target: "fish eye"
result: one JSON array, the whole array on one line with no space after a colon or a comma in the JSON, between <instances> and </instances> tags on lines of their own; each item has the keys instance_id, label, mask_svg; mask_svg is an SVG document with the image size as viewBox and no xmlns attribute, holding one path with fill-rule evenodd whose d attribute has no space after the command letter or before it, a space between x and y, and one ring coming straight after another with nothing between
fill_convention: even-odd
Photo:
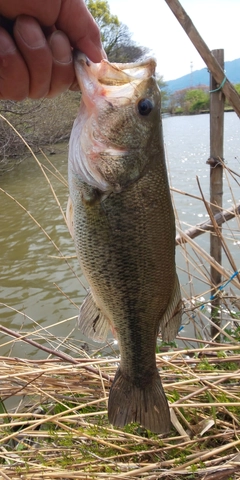
<instances>
[{"instance_id":1,"label":"fish eye","mask_svg":"<svg viewBox=\"0 0 240 480\"><path fill-rule=\"evenodd\" d=\"M152 103L149 99L145 98L147 99L143 98L145 99L141 99L138 104L138 110L140 114L140 115L145 116L149 115L151 112L153 108L153 104Z\"/></svg>"}]
</instances>

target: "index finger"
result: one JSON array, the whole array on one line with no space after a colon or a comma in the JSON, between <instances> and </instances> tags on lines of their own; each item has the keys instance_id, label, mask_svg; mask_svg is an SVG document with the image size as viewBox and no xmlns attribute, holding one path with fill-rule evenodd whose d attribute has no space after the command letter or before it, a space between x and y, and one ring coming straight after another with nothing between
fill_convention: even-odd
<instances>
[{"instance_id":1,"label":"index finger","mask_svg":"<svg viewBox=\"0 0 240 480\"><path fill-rule=\"evenodd\" d=\"M101 40L100 31L94 19L88 10L84 1L85 0L62 0L61 8L58 19L56 23L58 29L62 30L68 37L72 46L82 51L94 62L100 62L106 55L102 47Z\"/></svg>"},{"instance_id":2,"label":"index finger","mask_svg":"<svg viewBox=\"0 0 240 480\"><path fill-rule=\"evenodd\" d=\"M102 58L106 58L106 55L102 48L99 28L86 6L84 0L49 0L45 1L41 0L0 0L0 14L10 19L14 19L20 15L26 15L36 18L43 26L51 26L55 24L59 30L61 30L68 36L71 46L79 49L85 53L93 62L100 62Z\"/></svg>"}]
</instances>

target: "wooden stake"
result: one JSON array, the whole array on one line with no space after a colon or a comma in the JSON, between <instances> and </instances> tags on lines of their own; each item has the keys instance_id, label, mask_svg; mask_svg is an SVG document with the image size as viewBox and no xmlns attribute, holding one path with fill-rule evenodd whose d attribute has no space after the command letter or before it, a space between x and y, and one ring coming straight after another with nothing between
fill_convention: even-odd
<instances>
[{"instance_id":1,"label":"wooden stake","mask_svg":"<svg viewBox=\"0 0 240 480\"><path fill-rule=\"evenodd\" d=\"M222 208L223 186L223 169L222 165L223 159L223 144L224 122L224 96L221 90L217 90L218 86L212 74L210 80L210 158L207 162L210 166L210 196L211 208L213 215L219 213L219 207ZM222 260L222 253L221 238L217 235L210 235L210 254L221 266ZM211 302L211 319L216 325L221 326L221 319L219 318L220 304L220 299L217 295ZM222 282L221 274L211 265L211 279L212 285L217 287ZM224 70L224 49L213 50L212 53ZM211 332L213 338L220 330L212 324L211 327ZM220 341L219 335L217 338Z\"/></svg>"}]
</instances>

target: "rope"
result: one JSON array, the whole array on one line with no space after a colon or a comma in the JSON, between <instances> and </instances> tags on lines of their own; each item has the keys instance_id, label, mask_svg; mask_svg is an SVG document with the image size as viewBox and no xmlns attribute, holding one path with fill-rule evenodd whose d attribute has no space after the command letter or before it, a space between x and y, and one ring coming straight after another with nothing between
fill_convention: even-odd
<instances>
[{"instance_id":1,"label":"rope","mask_svg":"<svg viewBox=\"0 0 240 480\"><path fill-rule=\"evenodd\" d=\"M239 273L239 271L235 271L237 272L234 272L228 280L222 285L218 287L216 292L210 297L210 300L213 300L218 294L220 292L236 277ZM202 305L200 308L201 311L203 309L205 305Z\"/></svg>"},{"instance_id":2,"label":"rope","mask_svg":"<svg viewBox=\"0 0 240 480\"><path fill-rule=\"evenodd\" d=\"M214 93L220 90L221 90L225 83L227 79L227 77L225 76L222 82L219 87L213 90L210 90L209 93Z\"/></svg>"}]
</instances>

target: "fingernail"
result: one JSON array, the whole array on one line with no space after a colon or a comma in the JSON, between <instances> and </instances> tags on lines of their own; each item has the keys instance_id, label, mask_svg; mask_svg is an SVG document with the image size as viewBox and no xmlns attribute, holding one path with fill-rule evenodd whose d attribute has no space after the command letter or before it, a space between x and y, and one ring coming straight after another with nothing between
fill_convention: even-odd
<instances>
[{"instance_id":1,"label":"fingernail","mask_svg":"<svg viewBox=\"0 0 240 480\"><path fill-rule=\"evenodd\" d=\"M46 41L44 36L37 21L31 17L26 16L22 15L17 18L15 27L17 31L21 37L23 41L28 47L35 48L39 48L45 45Z\"/></svg>"},{"instance_id":2,"label":"fingernail","mask_svg":"<svg viewBox=\"0 0 240 480\"><path fill-rule=\"evenodd\" d=\"M72 62L72 56L71 49L69 41L67 37L64 33L59 31L55 31L51 36L49 42L49 43L52 53L53 56L56 61L63 64L67 64Z\"/></svg>"}]
</instances>

